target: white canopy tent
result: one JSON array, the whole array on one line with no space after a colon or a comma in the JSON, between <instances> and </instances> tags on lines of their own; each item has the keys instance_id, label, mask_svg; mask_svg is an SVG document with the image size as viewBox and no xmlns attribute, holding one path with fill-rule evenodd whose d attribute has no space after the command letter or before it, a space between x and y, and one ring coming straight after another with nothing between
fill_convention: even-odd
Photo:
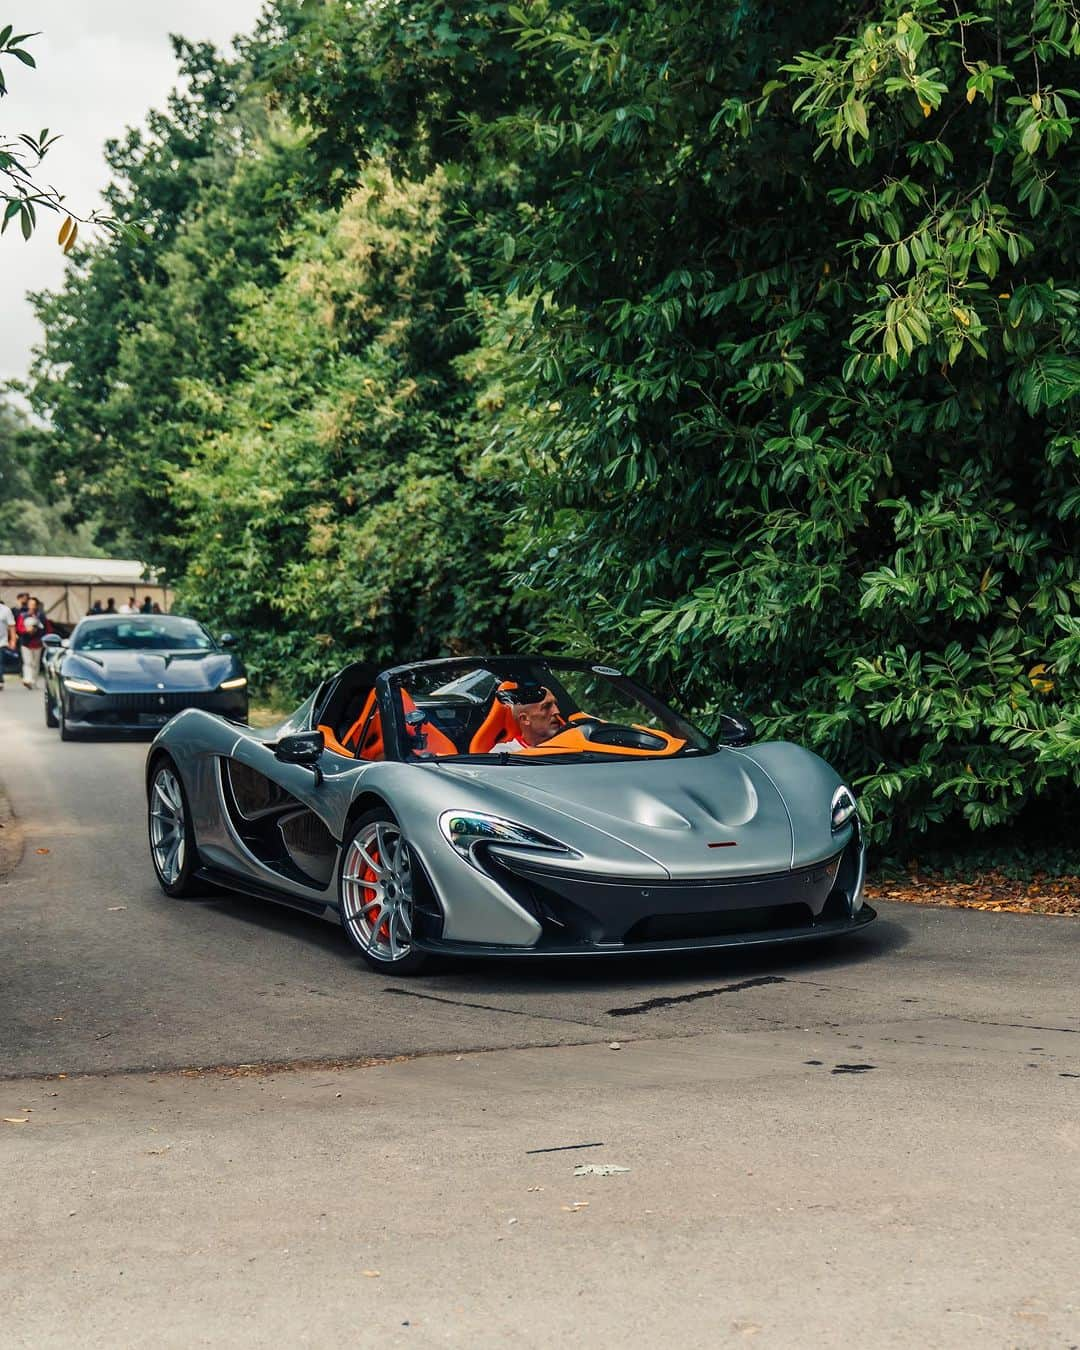
<instances>
[{"instance_id":1,"label":"white canopy tent","mask_svg":"<svg viewBox=\"0 0 1080 1350\"><path fill-rule=\"evenodd\" d=\"M16 594L25 590L41 600L50 619L60 625L71 626L88 612L96 600L104 607L111 596L119 607L134 595L139 606L147 596L167 613L171 605L172 591L157 579L156 575L138 560L57 556L0 555L0 599L13 606Z\"/></svg>"}]
</instances>

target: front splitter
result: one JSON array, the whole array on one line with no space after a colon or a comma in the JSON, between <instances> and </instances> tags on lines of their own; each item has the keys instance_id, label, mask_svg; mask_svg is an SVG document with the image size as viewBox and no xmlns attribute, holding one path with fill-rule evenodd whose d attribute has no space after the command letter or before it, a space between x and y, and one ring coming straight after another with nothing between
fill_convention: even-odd
<instances>
[{"instance_id":1,"label":"front splitter","mask_svg":"<svg viewBox=\"0 0 1080 1350\"><path fill-rule=\"evenodd\" d=\"M414 947L435 954L475 957L544 958L593 957L655 955L777 945L839 937L860 930L877 917L876 910L864 904L858 914L848 919L826 921L807 927L722 935L713 937L636 943L586 944L539 944L527 947L414 939Z\"/></svg>"}]
</instances>

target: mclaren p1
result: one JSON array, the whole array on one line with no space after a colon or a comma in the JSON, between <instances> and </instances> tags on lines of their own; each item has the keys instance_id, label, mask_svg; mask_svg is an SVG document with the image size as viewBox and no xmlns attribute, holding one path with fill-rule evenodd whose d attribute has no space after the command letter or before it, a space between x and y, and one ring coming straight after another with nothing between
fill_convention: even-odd
<instances>
[{"instance_id":1,"label":"mclaren p1","mask_svg":"<svg viewBox=\"0 0 1080 1350\"><path fill-rule=\"evenodd\" d=\"M432 953L511 957L568 957L669 952L824 938L858 929L876 916L862 900L864 851L856 800L830 765L794 743L755 743L751 725L741 716L723 716L717 738L709 738L639 683L608 665L542 657L504 656L427 661L384 670L353 663L319 686L280 726L260 731L196 707L173 716L151 744L146 766L150 855L159 883L169 896L197 894L209 883L282 903L337 921L372 968L403 974L418 970Z\"/></svg>"}]
</instances>

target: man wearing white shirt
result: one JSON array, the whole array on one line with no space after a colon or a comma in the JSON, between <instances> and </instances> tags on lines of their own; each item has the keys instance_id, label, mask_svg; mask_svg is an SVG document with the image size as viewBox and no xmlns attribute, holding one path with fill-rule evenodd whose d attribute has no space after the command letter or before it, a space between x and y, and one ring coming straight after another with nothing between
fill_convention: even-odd
<instances>
[{"instance_id":1,"label":"man wearing white shirt","mask_svg":"<svg viewBox=\"0 0 1080 1350\"><path fill-rule=\"evenodd\" d=\"M17 649L17 641L15 623L15 617L12 610L0 600L0 645L12 649ZM3 666L2 659L0 659L0 693L4 686Z\"/></svg>"},{"instance_id":2,"label":"man wearing white shirt","mask_svg":"<svg viewBox=\"0 0 1080 1350\"><path fill-rule=\"evenodd\" d=\"M501 683L496 691L496 698L510 709L518 728L517 738L500 741L491 747L491 753L521 751L544 743L564 728L565 724L554 695L543 685L509 680Z\"/></svg>"}]
</instances>

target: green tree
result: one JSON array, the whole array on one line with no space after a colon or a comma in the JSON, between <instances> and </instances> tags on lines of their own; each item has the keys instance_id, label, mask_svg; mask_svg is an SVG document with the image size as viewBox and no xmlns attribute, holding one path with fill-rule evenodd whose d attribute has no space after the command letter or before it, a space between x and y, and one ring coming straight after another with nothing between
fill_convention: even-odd
<instances>
[{"instance_id":1,"label":"green tree","mask_svg":"<svg viewBox=\"0 0 1080 1350\"><path fill-rule=\"evenodd\" d=\"M18 218L23 239L29 240L36 226L39 209L62 214L64 218L59 231L58 242L65 252L70 252L76 242L79 222L99 223L111 228L119 228L119 221L105 213L94 212L85 217L75 215L57 188L39 183L39 171L46 154L60 137L44 128L36 134L24 131L11 138L0 136L0 203L3 209L0 219L0 233L5 232L9 224ZM39 34L33 33L15 34L11 24L0 27L0 99L9 93L3 70L3 59L11 58L32 69L36 66L35 59L23 44Z\"/></svg>"},{"instance_id":2,"label":"green tree","mask_svg":"<svg viewBox=\"0 0 1080 1350\"><path fill-rule=\"evenodd\" d=\"M472 429L487 388L482 373L466 368L473 340L468 323L446 321L467 276L461 259L446 247L447 178L440 170L419 183L397 178L373 164L339 210L314 212L298 224L302 240L276 285L245 287L236 338L247 354L244 371L222 397L216 385L192 383L185 393L191 406L205 405L202 425L217 424L192 462L175 473L173 492L184 532L176 544L190 559L182 594L189 606L247 634L256 673L296 690L352 656L386 662L486 645L507 627L509 600L500 582L505 496L500 465L476 457Z\"/></svg>"},{"instance_id":3,"label":"green tree","mask_svg":"<svg viewBox=\"0 0 1080 1350\"><path fill-rule=\"evenodd\" d=\"M93 541L93 525L87 524L74 528L69 525L70 503L47 490L49 486L40 463L43 435L11 402L0 402L0 553L85 555L99 552Z\"/></svg>"},{"instance_id":4,"label":"green tree","mask_svg":"<svg viewBox=\"0 0 1080 1350\"><path fill-rule=\"evenodd\" d=\"M135 334L155 319L155 308L169 279L160 262L208 194L230 178L237 158L249 152L250 135L234 111L236 67L219 59L210 45L173 41L185 87L170 96L165 112L151 112L144 130L133 130L107 146L106 157L115 177L104 196L114 216L141 219L144 229L109 235L74 253L61 290L33 297L46 337L35 357L29 394L32 406L52 430L42 455L49 482L58 483L82 518L97 520L101 545L112 549L124 535L140 539L149 561L164 561L153 552L171 522L160 457L164 435L155 441L155 430L177 405L176 378L191 360L190 333L206 316L196 309L184 331L170 336L170 351L160 351L144 370L123 361ZM213 275L196 301L227 305L227 295ZM207 335L224 327L206 322ZM170 460L176 443L167 442Z\"/></svg>"},{"instance_id":5,"label":"green tree","mask_svg":"<svg viewBox=\"0 0 1080 1350\"><path fill-rule=\"evenodd\" d=\"M1080 27L1068 4L1044 0L1025 10L986 1L960 9L923 0L865 6L808 4L797 13L735 3L550 4L543 0L515 12L522 47L558 64L559 97L471 129L490 154L532 158L543 197L490 223L491 257L502 237L506 290L536 301L514 365L546 415L525 430L536 540L523 582L551 598L549 636L582 649L602 648L682 689L706 714L726 701L748 704L767 732L804 739L844 766L862 788L880 839L962 817L977 829L1011 822L1027 802L1062 803L1080 779L1076 671L1080 632L1077 307L1078 107L1068 81L1080 52Z\"/></svg>"}]
</instances>

